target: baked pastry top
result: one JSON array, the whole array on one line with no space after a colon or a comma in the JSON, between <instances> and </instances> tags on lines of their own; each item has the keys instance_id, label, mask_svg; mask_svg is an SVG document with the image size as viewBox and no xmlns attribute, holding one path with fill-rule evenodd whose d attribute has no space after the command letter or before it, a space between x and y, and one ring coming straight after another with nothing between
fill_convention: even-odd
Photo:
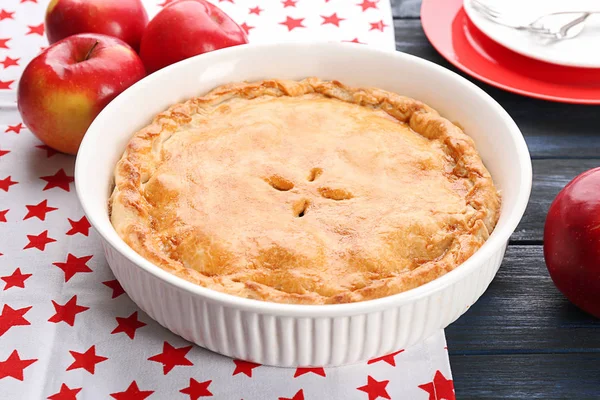
<instances>
[{"instance_id":1,"label":"baked pastry top","mask_svg":"<svg viewBox=\"0 0 600 400\"><path fill-rule=\"evenodd\" d=\"M500 196L471 139L462 130L419 101L378 89L353 89L338 82L311 78L300 81L271 80L222 86L201 97L175 105L133 136L115 170L115 188L110 200L111 221L118 234L135 251L158 266L186 280L216 290L248 298L285 303L319 304L356 302L396 294L424 284L457 267L481 247L499 219Z\"/></svg>"}]
</instances>

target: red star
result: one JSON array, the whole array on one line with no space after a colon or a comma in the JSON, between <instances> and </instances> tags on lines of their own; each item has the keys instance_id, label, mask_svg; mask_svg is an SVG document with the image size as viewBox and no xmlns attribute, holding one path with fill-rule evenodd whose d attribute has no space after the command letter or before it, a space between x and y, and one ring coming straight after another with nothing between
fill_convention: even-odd
<instances>
[{"instance_id":1,"label":"red star","mask_svg":"<svg viewBox=\"0 0 600 400\"><path fill-rule=\"evenodd\" d=\"M6 215L9 211L9 209L4 210L0 211L0 222L7 222Z\"/></svg>"},{"instance_id":2,"label":"red star","mask_svg":"<svg viewBox=\"0 0 600 400\"><path fill-rule=\"evenodd\" d=\"M62 168L53 175L40 177L40 179L45 180L47 183L43 190L43 191L51 189L57 187L69 192L70 190L69 184L74 181L74 177L66 175L65 171Z\"/></svg>"},{"instance_id":3,"label":"red star","mask_svg":"<svg viewBox=\"0 0 600 400\"><path fill-rule=\"evenodd\" d=\"M7 42L11 40L11 38L0 38L0 49L9 49L9 45L8 47Z\"/></svg>"},{"instance_id":4,"label":"red star","mask_svg":"<svg viewBox=\"0 0 600 400\"><path fill-rule=\"evenodd\" d=\"M65 283L69 281L76 273L88 273L93 271L85 264L93 257L92 255L80 257L76 257L70 253L67 256L66 262L56 262L52 264L64 271L65 277Z\"/></svg>"},{"instance_id":5,"label":"red star","mask_svg":"<svg viewBox=\"0 0 600 400\"><path fill-rule=\"evenodd\" d=\"M9 176L3 179L0 179L0 189L6 192L8 192L10 186L17 184L19 182L13 181L11 180L11 176Z\"/></svg>"},{"instance_id":6,"label":"red star","mask_svg":"<svg viewBox=\"0 0 600 400\"><path fill-rule=\"evenodd\" d=\"M14 309L6 304L5 304L0 315L0 336L4 335L11 327L16 326L26 326L31 324L23 317L33 306L26 307L19 309Z\"/></svg>"},{"instance_id":7,"label":"red star","mask_svg":"<svg viewBox=\"0 0 600 400\"><path fill-rule=\"evenodd\" d=\"M323 19L323 23L322 21L321 25L330 24L334 25L338 27L339 27L339 23L344 20L346 19L342 18L337 17L337 13L334 13L330 16L321 16Z\"/></svg>"},{"instance_id":8,"label":"red star","mask_svg":"<svg viewBox=\"0 0 600 400\"><path fill-rule=\"evenodd\" d=\"M105 286L109 287L113 292L111 298L113 299L118 297L124 293L125 293L123 289L117 280L115 280L117 279L113 280L102 282Z\"/></svg>"},{"instance_id":9,"label":"red star","mask_svg":"<svg viewBox=\"0 0 600 400\"><path fill-rule=\"evenodd\" d=\"M67 385L63 383L61 386L60 391L57 393L48 397L48 400L77 400L77 394L83 389L81 388L76 388L70 389Z\"/></svg>"},{"instance_id":10,"label":"red star","mask_svg":"<svg viewBox=\"0 0 600 400\"><path fill-rule=\"evenodd\" d=\"M301 389L291 398L289 398L279 397L279 400L304 400L304 398L303 389Z\"/></svg>"},{"instance_id":11,"label":"red star","mask_svg":"<svg viewBox=\"0 0 600 400\"><path fill-rule=\"evenodd\" d=\"M9 357L4 361L0 362L0 379L7 377L11 377L21 381L24 381L23 370L37 361L37 359L21 359L19 355L17 350L13 350Z\"/></svg>"},{"instance_id":12,"label":"red star","mask_svg":"<svg viewBox=\"0 0 600 400\"><path fill-rule=\"evenodd\" d=\"M245 32L248 35L250 30L255 28L255 27L247 25L246 22L245 22L240 25L240 26Z\"/></svg>"},{"instance_id":13,"label":"red star","mask_svg":"<svg viewBox=\"0 0 600 400\"><path fill-rule=\"evenodd\" d=\"M429 400L451 400L455 399L455 395L453 383L453 380L449 380L445 378L443 374L438 370L435 375L433 381L417 386L429 394Z\"/></svg>"},{"instance_id":14,"label":"red star","mask_svg":"<svg viewBox=\"0 0 600 400\"><path fill-rule=\"evenodd\" d=\"M368 394L370 400L375 400L380 397L387 399L391 399L385 388L389 382L389 380L380 381L374 380L369 374L368 381L367 385L359 387L356 389L364 392Z\"/></svg>"},{"instance_id":15,"label":"red star","mask_svg":"<svg viewBox=\"0 0 600 400\"><path fill-rule=\"evenodd\" d=\"M91 226L89 222L85 216L83 216L80 220L76 221L72 220L69 217L68 220L71 226L71 229L65 234L70 235L74 235L78 233L82 233L85 237L89 235L89 230Z\"/></svg>"},{"instance_id":16,"label":"red star","mask_svg":"<svg viewBox=\"0 0 600 400\"><path fill-rule=\"evenodd\" d=\"M368 364L372 364L376 362L383 361L387 363L392 366L396 366L395 359L394 357L398 354L402 353L405 350L399 350L399 351L380 357L372 359L368 361Z\"/></svg>"},{"instance_id":17,"label":"red star","mask_svg":"<svg viewBox=\"0 0 600 400\"><path fill-rule=\"evenodd\" d=\"M15 80L4 81L0 80L0 89L4 89L9 90L11 89L10 85L15 82L13 81Z\"/></svg>"},{"instance_id":18,"label":"red star","mask_svg":"<svg viewBox=\"0 0 600 400\"><path fill-rule=\"evenodd\" d=\"M376 30L383 32L385 27L389 27L382 21L384 20L380 20L380 21L372 23L370 23L371 27L369 31Z\"/></svg>"},{"instance_id":19,"label":"red star","mask_svg":"<svg viewBox=\"0 0 600 400\"><path fill-rule=\"evenodd\" d=\"M184 356L190 351L193 346L189 346L178 348L174 347L165 341L163 345L163 352L153 356L147 360L158 362L163 364L163 372L165 376L170 371L176 366L190 366L195 365Z\"/></svg>"},{"instance_id":20,"label":"red star","mask_svg":"<svg viewBox=\"0 0 600 400\"><path fill-rule=\"evenodd\" d=\"M45 221L46 215L49 212L57 210L57 208L47 206L47 200L45 200L36 205L26 205L28 212L26 216L22 219L25 220L31 218L36 217L42 221Z\"/></svg>"},{"instance_id":21,"label":"red star","mask_svg":"<svg viewBox=\"0 0 600 400\"><path fill-rule=\"evenodd\" d=\"M49 158L58 153L57 151L46 145L39 145L35 147L46 151L46 155L48 159Z\"/></svg>"},{"instance_id":22,"label":"red star","mask_svg":"<svg viewBox=\"0 0 600 400\"><path fill-rule=\"evenodd\" d=\"M55 239L48 237L48 232L47 230L37 235L27 235L29 242L23 249L36 248L39 250L44 251L47 244L57 241Z\"/></svg>"},{"instance_id":23,"label":"red star","mask_svg":"<svg viewBox=\"0 0 600 400\"><path fill-rule=\"evenodd\" d=\"M20 132L24 127L22 123L20 123L18 124L13 126L9 125L5 131L5 133L11 132L11 131L16 133L19 134Z\"/></svg>"},{"instance_id":24,"label":"red star","mask_svg":"<svg viewBox=\"0 0 600 400\"><path fill-rule=\"evenodd\" d=\"M138 386L135 380L134 380L127 389L123 392L113 393L109 395L117 400L143 400L150 396L155 391L141 391Z\"/></svg>"},{"instance_id":25,"label":"red star","mask_svg":"<svg viewBox=\"0 0 600 400\"><path fill-rule=\"evenodd\" d=\"M77 305L77 297L75 294L68 302L63 305L60 305L53 300L52 301L54 307L56 311L55 315L54 315L48 320L49 322L58 323L62 321L66 323L71 326L74 326L75 318L77 314L85 311L89 309L88 307Z\"/></svg>"},{"instance_id":26,"label":"red star","mask_svg":"<svg viewBox=\"0 0 600 400\"><path fill-rule=\"evenodd\" d=\"M25 35L37 34L41 36L45 35L44 34L44 23L41 23L41 24L34 26L28 26L29 30L29 32Z\"/></svg>"},{"instance_id":27,"label":"red star","mask_svg":"<svg viewBox=\"0 0 600 400\"><path fill-rule=\"evenodd\" d=\"M8 150L1 150L0 148L0 157L1 157L9 153L11 152Z\"/></svg>"},{"instance_id":28,"label":"red star","mask_svg":"<svg viewBox=\"0 0 600 400\"><path fill-rule=\"evenodd\" d=\"M296 7L296 2L297 4L298 0L283 0L282 3L284 8L289 7Z\"/></svg>"},{"instance_id":29,"label":"red star","mask_svg":"<svg viewBox=\"0 0 600 400\"><path fill-rule=\"evenodd\" d=\"M1 10L0 11L0 21L4 20L5 19L14 19L14 16L15 12L9 12L3 9Z\"/></svg>"},{"instance_id":30,"label":"red star","mask_svg":"<svg viewBox=\"0 0 600 400\"><path fill-rule=\"evenodd\" d=\"M95 372L95 368L96 364L106 361L109 358L105 357L96 355L95 345L92 345L86 352L82 353L77 352L73 351L68 352L73 356L74 362L65 370L67 371L82 368L92 374L96 373Z\"/></svg>"},{"instance_id":31,"label":"red star","mask_svg":"<svg viewBox=\"0 0 600 400\"><path fill-rule=\"evenodd\" d=\"M310 367L304 368L298 367L294 375L294 378L301 376L308 373L313 373L317 375L319 375L326 378L326 374L324 368L320 367Z\"/></svg>"},{"instance_id":32,"label":"red star","mask_svg":"<svg viewBox=\"0 0 600 400\"><path fill-rule=\"evenodd\" d=\"M296 28L305 28L305 27L302 23L304 19L304 18L295 19L288 16L287 16L285 21L278 24L287 26L289 32Z\"/></svg>"},{"instance_id":33,"label":"red star","mask_svg":"<svg viewBox=\"0 0 600 400\"><path fill-rule=\"evenodd\" d=\"M25 282L28 278L32 276L32 274L22 274L20 268L16 268L11 275L1 277L1 279L6 282L6 284L3 290L7 290L13 287L25 288Z\"/></svg>"},{"instance_id":34,"label":"red star","mask_svg":"<svg viewBox=\"0 0 600 400\"><path fill-rule=\"evenodd\" d=\"M257 6L253 8L249 8L249 14L253 14L260 15L261 12L265 10L262 9L258 6Z\"/></svg>"},{"instance_id":35,"label":"red star","mask_svg":"<svg viewBox=\"0 0 600 400\"><path fill-rule=\"evenodd\" d=\"M14 59L10 57L6 56L4 60L0 62L0 64L3 64L3 68L5 69L11 66L19 66L18 60L19 62L20 58L16 58Z\"/></svg>"},{"instance_id":36,"label":"red star","mask_svg":"<svg viewBox=\"0 0 600 400\"><path fill-rule=\"evenodd\" d=\"M146 324L138 320L137 316L139 315L137 311L126 318L120 317L116 317L118 325L111 333L112 334L123 332L132 339L134 339L136 330L139 328L146 326Z\"/></svg>"},{"instance_id":37,"label":"red star","mask_svg":"<svg viewBox=\"0 0 600 400\"><path fill-rule=\"evenodd\" d=\"M247 361L241 360L236 360L233 360L236 366L234 371L233 372L232 376L242 373L248 376L248 377L252 377L252 370L257 367L261 366L261 364L258 364Z\"/></svg>"},{"instance_id":38,"label":"red star","mask_svg":"<svg viewBox=\"0 0 600 400\"><path fill-rule=\"evenodd\" d=\"M374 1L368 0L363 0L363 2L356 5L361 6L363 12L370 8L377 9L377 6L378 0Z\"/></svg>"},{"instance_id":39,"label":"red star","mask_svg":"<svg viewBox=\"0 0 600 400\"><path fill-rule=\"evenodd\" d=\"M190 385L184 389L180 390L181 393L186 394L190 396L190 400L196 400L200 397L212 397L213 395L208 389L208 388L212 381L210 380L203 382L199 382L192 378L190 378Z\"/></svg>"}]
</instances>

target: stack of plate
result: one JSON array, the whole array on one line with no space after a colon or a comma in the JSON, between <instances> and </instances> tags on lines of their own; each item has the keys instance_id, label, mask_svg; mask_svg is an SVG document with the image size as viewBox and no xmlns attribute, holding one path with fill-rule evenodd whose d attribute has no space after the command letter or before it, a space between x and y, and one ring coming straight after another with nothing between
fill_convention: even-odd
<instances>
[{"instance_id":1,"label":"stack of plate","mask_svg":"<svg viewBox=\"0 0 600 400\"><path fill-rule=\"evenodd\" d=\"M592 15L587 21L583 32L575 38L561 41L549 41L529 32L499 25L484 17L472 7L470 0L422 0L421 19L424 31L433 46L451 63L468 74L489 84L509 91L536 98L569 103L586 104L600 104L600 52L597 47L600 37L600 16ZM505 9L512 5L516 13L535 12L540 16L544 10L522 9L528 2L505 1L496 1Z\"/></svg>"}]
</instances>

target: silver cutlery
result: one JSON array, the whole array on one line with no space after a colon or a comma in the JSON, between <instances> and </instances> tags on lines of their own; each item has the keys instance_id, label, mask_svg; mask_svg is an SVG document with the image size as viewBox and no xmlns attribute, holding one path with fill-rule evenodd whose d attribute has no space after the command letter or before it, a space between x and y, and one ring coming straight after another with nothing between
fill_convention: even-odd
<instances>
[{"instance_id":1,"label":"silver cutlery","mask_svg":"<svg viewBox=\"0 0 600 400\"><path fill-rule=\"evenodd\" d=\"M521 15L510 14L495 7L484 0L470 0L473 9L486 18L494 22L514 29L523 30L560 40L574 37L581 33L586 19L591 15L600 11L563 11L548 13L538 17L533 20L527 20ZM568 16L572 15L574 18L560 24L549 25L548 20L553 17L564 16Z\"/></svg>"}]
</instances>

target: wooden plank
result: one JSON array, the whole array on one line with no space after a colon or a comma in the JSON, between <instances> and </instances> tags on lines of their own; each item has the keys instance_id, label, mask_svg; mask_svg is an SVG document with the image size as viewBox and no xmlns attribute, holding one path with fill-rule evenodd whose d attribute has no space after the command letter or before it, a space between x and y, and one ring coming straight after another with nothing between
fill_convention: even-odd
<instances>
[{"instance_id":1,"label":"wooden plank","mask_svg":"<svg viewBox=\"0 0 600 400\"><path fill-rule=\"evenodd\" d=\"M562 104L532 99L503 91L477 81L457 70L438 54L428 41L424 34L420 24L420 20L395 20L396 46L398 50L421 57L446 67L474 82L498 101L516 121L523 133L530 149L533 158L591 158L600 156L600 129L598 123L598 117L600 113L600 107Z\"/></svg>"},{"instance_id":2,"label":"wooden plank","mask_svg":"<svg viewBox=\"0 0 600 400\"><path fill-rule=\"evenodd\" d=\"M463 356L451 357L452 371L457 399L568 399L572 400L593 399L600 399L600 354L556 354L551 356L545 355L506 355L490 357L486 356Z\"/></svg>"},{"instance_id":3,"label":"wooden plank","mask_svg":"<svg viewBox=\"0 0 600 400\"><path fill-rule=\"evenodd\" d=\"M421 0L391 0L392 11L394 18L408 19L412 19L419 18L420 14Z\"/></svg>"},{"instance_id":4,"label":"wooden plank","mask_svg":"<svg viewBox=\"0 0 600 400\"><path fill-rule=\"evenodd\" d=\"M544 261L542 246L513 246L508 247L502 266L496 277L484 295L461 317L445 330L449 348L452 356L471 355L501 355L509 353L535 353L594 352L597 361L600 365L600 320L577 309L557 290L548 274ZM597 382L600 390L600 373Z\"/></svg>"},{"instance_id":5,"label":"wooden plank","mask_svg":"<svg viewBox=\"0 0 600 400\"><path fill-rule=\"evenodd\" d=\"M571 159L545 159L545 160L533 160L533 181L532 192L529 204L522 220L512 237L511 240L516 241L541 241L543 238L543 230L548 209L557 194L569 181L582 172L595 167L600 166L600 159L587 159L583 160Z\"/></svg>"}]
</instances>

